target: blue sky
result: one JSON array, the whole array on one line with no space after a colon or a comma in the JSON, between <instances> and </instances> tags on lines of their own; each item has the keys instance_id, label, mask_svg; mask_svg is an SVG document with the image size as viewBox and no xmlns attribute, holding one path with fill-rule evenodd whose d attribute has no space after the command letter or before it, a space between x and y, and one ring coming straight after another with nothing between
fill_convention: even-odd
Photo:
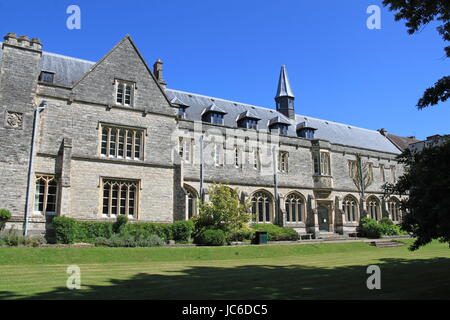
<instances>
[{"instance_id":1,"label":"blue sky","mask_svg":"<svg viewBox=\"0 0 450 320\"><path fill-rule=\"evenodd\" d=\"M46 51L97 61L127 34L131 36L150 66L158 57L164 61L164 76L169 88L198 93L265 107L274 108L274 98L281 64L286 64L292 88L296 96L296 113L372 129L386 128L391 133L406 136L413 135L420 139L436 133L449 133L450 101L418 112L415 106L423 91L441 77L449 73L449 59L444 58L444 42L435 30L436 24L429 25L416 35L408 35L403 22L395 22L392 13L382 6L380 1L350 0L342 1L258 0L203 0L99 1L53 0L43 1L0 1L0 33L14 32L21 35L40 38ZM81 30L66 29L66 7L76 3L81 9ZM381 30L370 30L366 27L367 7L374 4L381 7Z\"/></svg>"}]
</instances>

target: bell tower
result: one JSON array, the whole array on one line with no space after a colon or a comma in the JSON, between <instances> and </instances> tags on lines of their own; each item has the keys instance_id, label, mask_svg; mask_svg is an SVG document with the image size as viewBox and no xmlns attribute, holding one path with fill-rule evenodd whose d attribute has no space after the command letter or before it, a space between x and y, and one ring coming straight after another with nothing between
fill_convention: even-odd
<instances>
[{"instance_id":1,"label":"bell tower","mask_svg":"<svg viewBox=\"0 0 450 320\"><path fill-rule=\"evenodd\" d=\"M281 113L287 117L291 119L295 119L295 112L294 103L295 97L291 89L285 65L282 65L280 73L277 92L275 97L276 105L276 110Z\"/></svg>"}]
</instances>

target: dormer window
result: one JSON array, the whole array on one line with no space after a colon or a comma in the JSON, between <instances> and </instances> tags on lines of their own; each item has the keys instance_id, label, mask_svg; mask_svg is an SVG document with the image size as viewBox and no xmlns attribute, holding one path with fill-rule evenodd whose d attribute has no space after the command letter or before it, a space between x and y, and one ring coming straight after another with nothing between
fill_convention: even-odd
<instances>
[{"instance_id":1,"label":"dormer window","mask_svg":"<svg viewBox=\"0 0 450 320\"><path fill-rule=\"evenodd\" d=\"M283 117L279 116L277 116L269 120L269 129L271 133L277 133L283 135L287 135L288 133L288 127L291 125L290 122Z\"/></svg>"},{"instance_id":2,"label":"dormer window","mask_svg":"<svg viewBox=\"0 0 450 320\"><path fill-rule=\"evenodd\" d=\"M186 119L186 111L189 106L178 98L176 96L172 98L170 102L176 107L178 108L178 117L182 119Z\"/></svg>"},{"instance_id":3,"label":"dormer window","mask_svg":"<svg viewBox=\"0 0 450 320\"><path fill-rule=\"evenodd\" d=\"M178 114L179 117L183 119L187 118L186 117L186 108L184 107L179 107Z\"/></svg>"},{"instance_id":4,"label":"dormer window","mask_svg":"<svg viewBox=\"0 0 450 320\"><path fill-rule=\"evenodd\" d=\"M248 129L252 129L257 130L257 126L258 122L256 119L242 119L238 124L239 127Z\"/></svg>"},{"instance_id":5,"label":"dormer window","mask_svg":"<svg viewBox=\"0 0 450 320\"><path fill-rule=\"evenodd\" d=\"M224 123L224 115L228 112L226 112L213 103L209 106L210 107L205 108L202 113L202 121L212 123L212 124L223 125Z\"/></svg>"},{"instance_id":6,"label":"dormer window","mask_svg":"<svg viewBox=\"0 0 450 320\"><path fill-rule=\"evenodd\" d=\"M211 123L221 125L223 125L223 114L217 113L213 113L212 111L211 116Z\"/></svg>"},{"instance_id":7,"label":"dormer window","mask_svg":"<svg viewBox=\"0 0 450 320\"><path fill-rule=\"evenodd\" d=\"M310 139L314 139L314 130L308 129L298 130L298 136L303 138Z\"/></svg>"},{"instance_id":8,"label":"dormer window","mask_svg":"<svg viewBox=\"0 0 450 320\"><path fill-rule=\"evenodd\" d=\"M259 118L251 112L249 111L245 111L240 114L237 120L238 127L248 129L252 129L257 130L258 122Z\"/></svg>"},{"instance_id":9,"label":"dormer window","mask_svg":"<svg viewBox=\"0 0 450 320\"><path fill-rule=\"evenodd\" d=\"M300 137L308 139L314 139L314 134L317 129L312 127L305 121L306 122L299 123L297 126L297 133L298 137Z\"/></svg>"},{"instance_id":10,"label":"dormer window","mask_svg":"<svg viewBox=\"0 0 450 320\"><path fill-rule=\"evenodd\" d=\"M278 133L282 135L287 135L288 133L288 125L282 124L275 124L270 127L270 131L273 132L277 130L278 130Z\"/></svg>"},{"instance_id":11,"label":"dormer window","mask_svg":"<svg viewBox=\"0 0 450 320\"><path fill-rule=\"evenodd\" d=\"M128 106L133 106L135 84L132 82L117 80L116 81L116 103L117 105Z\"/></svg>"},{"instance_id":12,"label":"dormer window","mask_svg":"<svg viewBox=\"0 0 450 320\"><path fill-rule=\"evenodd\" d=\"M39 81L49 83L54 83L54 76L55 74L53 72L41 71L39 78Z\"/></svg>"}]
</instances>

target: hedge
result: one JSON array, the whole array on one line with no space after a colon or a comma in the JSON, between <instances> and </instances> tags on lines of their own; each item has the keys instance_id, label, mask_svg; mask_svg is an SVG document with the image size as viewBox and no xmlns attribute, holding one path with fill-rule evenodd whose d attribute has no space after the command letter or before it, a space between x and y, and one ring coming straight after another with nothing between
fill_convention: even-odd
<instances>
[{"instance_id":1,"label":"hedge","mask_svg":"<svg viewBox=\"0 0 450 320\"><path fill-rule=\"evenodd\" d=\"M62 243L67 244L79 242L94 242L96 238L102 237L105 238L109 238L113 233L112 229L113 223L111 222L93 222L81 221L71 218L63 216L58 216L53 219L53 225L55 230L57 243Z\"/></svg>"},{"instance_id":2,"label":"hedge","mask_svg":"<svg viewBox=\"0 0 450 320\"><path fill-rule=\"evenodd\" d=\"M255 231L264 231L268 232L268 240L271 241L295 241L299 239L299 235L293 228L283 227L271 224L253 224L252 227Z\"/></svg>"},{"instance_id":3,"label":"hedge","mask_svg":"<svg viewBox=\"0 0 450 320\"><path fill-rule=\"evenodd\" d=\"M193 229L193 225L192 221L180 221L173 223L146 223L142 222L132 223L128 223L126 219L120 218L115 222L93 222L81 221L71 218L63 216L58 216L53 219L53 223L55 230L57 243L62 243L67 244L79 242L85 242L94 243L98 237L108 239L116 233L125 234L140 238L155 235L167 242L169 240L174 240L180 242L186 242L190 241Z\"/></svg>"}]
</instances>

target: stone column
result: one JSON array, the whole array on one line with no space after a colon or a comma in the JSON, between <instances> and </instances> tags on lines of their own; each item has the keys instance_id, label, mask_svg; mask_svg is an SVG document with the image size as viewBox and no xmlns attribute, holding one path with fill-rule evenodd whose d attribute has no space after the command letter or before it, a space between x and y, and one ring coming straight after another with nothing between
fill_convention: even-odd
<instances>
[{"instance_id":1,"label":"stone column","mask_svg":"<svg viewBox=\"0 0 450 320\"><path fill-rule=\"evenodd\" d=\"M285 206L285 201L283 195L279 193L278 197L279 199L279 219L278 221L280 226L283 227L286 225L286 221Z\"/></svg>"},{"instance_id":2,"label":"stone column","mask_svg":"<svg viewBox=\"0 0 450 320\"><path fill-rule=\"evenodd\" d=\"M382 199L381 202L381 218L386 217L388 217L391 221L392 219L392 215L391 213L388 209L387 203L385 199Z\"/></svg>"},{"instance_id":3,"label":"stone column","mask_svg":"<svg viewBox=\"0 0 450 320\"><path fill-rule=\"evenodd\" d=\"M60 162L60 177L61 183L60 183L59 206L59 214L62 215L70 216L71 212L70 188L71 186L71 170L72 148L72 139L68 137L64 137L62 143L59 156Z\"/></svg>"},{"instance_id":4,"label":"stone column","mask_svg":"<svg viewBox=\"0 0 450 320\"><path fill-rule=\"evenodd\" d=\"M345 220L346 222L345 214L341 208L342 204L342 200L341 197L337 196L335 198L335 219L336 231L341 234L344 234L344 230Z\"/></svg>"},{"instance_id":5,"label":"stone column","mask_svg":"<svg viewBox=\"0 0 450 320\"><path fill-rule=\"evenodd\" d=\"M365 217L367 217L367 208L366 197L360 197L360 220Z\"/></svg>"},{"instance_id":6,"label":"stone column","mask_svg":"<svg viewBox=\"0 0 450 320\"><path fill-rule=\"evenodd\" d=\"M310 206L310 211L312 215L311 220L310 232L314 233L314 237L317 239L319 236L319 225L318 218L317 203L314 197L310 195L308 197L308 202Z\"/></svg>"}]
</instances>

